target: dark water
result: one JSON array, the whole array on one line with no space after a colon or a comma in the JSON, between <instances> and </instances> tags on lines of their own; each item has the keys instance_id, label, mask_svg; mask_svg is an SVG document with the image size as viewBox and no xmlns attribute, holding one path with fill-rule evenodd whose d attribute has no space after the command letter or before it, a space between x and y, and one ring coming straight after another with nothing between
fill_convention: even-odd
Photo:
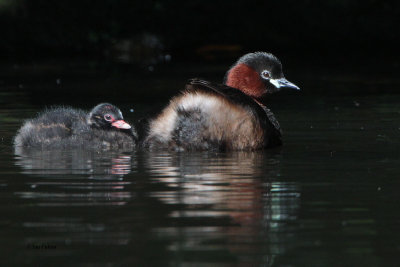
<instances>
[{"instance_id":1,"label":"dark water","mask_svg":"<svg viewBox=\"0 0 400 267\"><path fill-rule=\"evenodd\" d=\"M278 149L255 152L212 153L208 152L152 152L140 151L133 153L73 150L59 151L20 151L15 154L10 141L23 120L35 114L43 105L32 105L26 93L1 92L0 109L0 246L2 266L18 266L25 264L36 266L304 266L395 266L400 264L400 215L398 191L400 187L400 146L399 95L329 96L291 95L270 105L284 129L284 146ZM156 107L135 101L121 106L126 118L133 120ZM133 105L138 112L128 112Z\"/></svg>"}]
</instances>

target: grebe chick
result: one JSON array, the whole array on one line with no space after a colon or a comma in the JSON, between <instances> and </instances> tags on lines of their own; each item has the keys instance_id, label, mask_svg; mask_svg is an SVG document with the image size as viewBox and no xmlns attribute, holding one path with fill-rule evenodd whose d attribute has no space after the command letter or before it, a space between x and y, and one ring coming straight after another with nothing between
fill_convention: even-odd
<instances>
[{"instance_id":1,"label":"grebe chick","mask_svg":"<svg viewBox=\"0 0 400 267\"><path fill-rule=\"evenodd\" d=\"M14 146L50 148L76 148L80 147L85 148L110 149L124 148L129 149L136 147L137 137L136 130L124 120L121 111L114 105L107 103L102 103L93 108L89 113L82 110L69 107L56 107L48 109L41 113L35 118L27 120L18 131L14 139Z\"/></svg>"}]
</instances>

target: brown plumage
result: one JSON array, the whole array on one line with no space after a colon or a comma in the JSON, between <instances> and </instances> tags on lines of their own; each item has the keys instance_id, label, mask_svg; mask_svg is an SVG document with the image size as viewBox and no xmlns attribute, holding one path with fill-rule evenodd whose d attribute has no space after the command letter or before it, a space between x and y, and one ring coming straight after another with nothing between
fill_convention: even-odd
<instances>
[{"instance_id":1,"label":"brown plumage","mask_svg":"<svg viewBox=\"0 0 400 267\"><path fill-rule=\"evenodd\" d=\"M279 124L273 114L260 102L265 94L272 93L286 87L298 89L298 87L284 79L279 60L271 54L260 52L244 55L227 73L225 80L226 85L213 83L198 79L190 80L181 94L173 98L160 115L150 122L148 135L144 144L152 148L170 148L180 150L253 150L277 146L282 144Z\"/></svg>"}]
</instances>

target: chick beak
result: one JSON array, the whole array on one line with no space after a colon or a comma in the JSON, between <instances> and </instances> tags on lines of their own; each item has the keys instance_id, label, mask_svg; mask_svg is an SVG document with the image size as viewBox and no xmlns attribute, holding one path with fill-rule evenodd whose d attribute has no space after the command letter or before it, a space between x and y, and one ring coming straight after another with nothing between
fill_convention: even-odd
<instances>
[{"instance_id":1,"label":"chick beak","mask_svg":"<svg viewBox=\"0 0 400 267\"><path fill-rule=\"evenodd\" d=\"M131 126L123 120L116 120L118 121L114 121L112 124L112 126L117 128L120 129L131 129Z\"/></svg>"},{"instance_id":2,"label":"chick beak","mask_svg":"<svg viewBox=\"0 0 400 267\"><path fill-rule=\"evenodd\" d=\"M275 86L277 89L286 88L291 89L300 90L300 88L294 84L290 82L284 78L279 78L281 79L271 79L269 80L271 84Z\"/></svg>"}]
</instances>

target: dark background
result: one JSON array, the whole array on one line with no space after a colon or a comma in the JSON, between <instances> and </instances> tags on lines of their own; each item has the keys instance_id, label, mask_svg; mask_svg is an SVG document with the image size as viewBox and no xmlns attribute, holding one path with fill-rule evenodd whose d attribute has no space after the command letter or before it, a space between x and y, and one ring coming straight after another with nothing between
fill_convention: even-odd
<instances>
[{"instance_id":1,"label":"dark background","mask_svg":"<svg viewBox=\"0 0 400 267\"><path fill-rule=\"evenodd\" d=\"M63 0L54 1L42 0L0 0L0 55L4 64L28 64L47 61L86 61L95 62L96 66L123 64L129 69L137 67L153 71L156 64L184 64L188 62L196 64L232 64L236 58L246 52L258 50L271 52L279 57L288 71L298 79L300 75L306 80L314 77L321 80L321 75L356 76L358 80L380 80L396 76L399 70L399 31L400 1L357 0L314 1L310 0L258 1L239 0L187 1L176 0L162 1L102 0L98 1L84 0L77 1ZM123 53L131 54L128 59L118 60L121 53L121 46L124 42L127 47ZM143 39L150 35L157 42L149 46Z\"/></svg>"},{"instance_id":2,"label":"dark background","mask_svg":"<svg viewBox=\"0 0 400 267\"><path fill-rule=\"evenodd\" d=\"M270 49L279 53L287 51L295 53L313 53L317 51L324 54L330 54L376 52L389 46L399 46L399 31L400 5L398 1L356 0L314 1L310 0L258 1L229 1L225 0L201 1L162 1L102 0L98 1L88 0L73 1L61 0L57 1L39 0L0 0L1 24L1 55L22 57L43 55L60 56L72 55L99 56L111 44L117 40L134 36L139 33L148 32L159 35L173 53L186 53L194 48L212 43L225 44L239 44L248 49Z\"/></svg>"}]
</instances>

